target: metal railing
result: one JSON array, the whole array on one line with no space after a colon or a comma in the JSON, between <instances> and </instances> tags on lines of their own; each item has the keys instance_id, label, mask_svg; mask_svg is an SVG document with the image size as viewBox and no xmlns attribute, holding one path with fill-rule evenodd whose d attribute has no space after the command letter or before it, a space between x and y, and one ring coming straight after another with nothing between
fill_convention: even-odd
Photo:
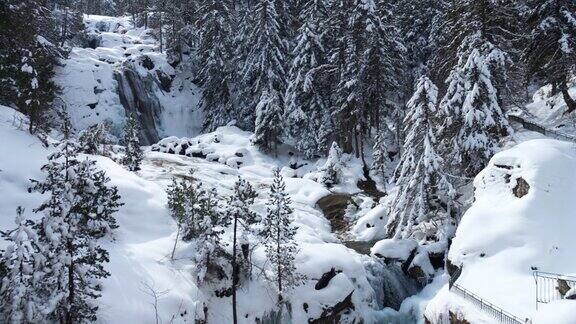
<instances>
[{"instance_id":1,"label":"metal railing","mask_svg":"<svg viewBox=\"0 0 576 324\"><path fill-rule=\"evenodd\" d=\"M534 131L547 136L560 140L568 141L572 142L576 142L576 137L553 130L546 127L535 122L528 120L521 116L513 114L509 114L508 119L513 122L516 122L522 125L522 127L528 130Z\"/></svg>"},{"instance_id":2,"label":"metal railing","mask_svg":"<svg viewBox=\"0 0 576 324\"><path fill-rule=\"evenodd\" d=\"M536 309L538 309L538 303L548 303L555 300L564 299L568 291L576 288L576 276L571 276L539 271L534 271L533 275L536 285Z\"/></svg>"},{"instance_id":3,"label":"metal railing","mask_svg":"<svg viewBox=\"0 0 576 324\"><path fill-rule=\"evenodd\" d=\"M501 323L510 324L522 324L531 323L530 319L522 319L517 317L497 306L489 302L477 295L469 291L458 284L454 283L450 290L467 300L473 304L481 310L496 319Z\"/></svg>"}]
</instances>

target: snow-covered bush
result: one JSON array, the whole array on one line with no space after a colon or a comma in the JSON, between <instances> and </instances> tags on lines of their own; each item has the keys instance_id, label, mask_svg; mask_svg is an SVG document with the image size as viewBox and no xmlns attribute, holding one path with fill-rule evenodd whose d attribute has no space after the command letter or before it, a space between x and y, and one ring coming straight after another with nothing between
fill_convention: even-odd
<instances>
[{"instance_id":1,"label":"snow-covered bush","mask_svg":"<svg viewBox=\"0 0 576 324\"><path fill-rule=\"evenodd\" d=\"M342 170L344 167L343 158L343 154L341 149L336 142L333 142L331 147L329 153L328 157L324 165L320 168L319 172L318 181L323 184L329 188L341 182Z\"/></svg>"}]
</instances>

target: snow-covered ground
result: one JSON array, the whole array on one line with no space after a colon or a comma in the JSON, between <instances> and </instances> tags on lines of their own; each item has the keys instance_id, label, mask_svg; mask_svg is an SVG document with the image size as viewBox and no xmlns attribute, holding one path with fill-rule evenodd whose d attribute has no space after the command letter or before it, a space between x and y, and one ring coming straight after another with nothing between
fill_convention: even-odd
<instances>
[{"instance_id":1,"label":"snow-covered ground","mask_svg":"<svg viewBox=\"0 0 576 324\"><path fill-rule=\"evenodd\" d=\"M249 143L251 134L232 127L223 127L215 133L203 135L193 140L204 143L207 148L223 156L243 152L243 165L238 168L217 161L148 151L141 171L137 173L130 172L107 157L91 156L111 179L111 184L117 186L125 204L116 215L120 226L116 232L114 241L106 242L105 246L110 252L111 261L108 268L112 275L105 280L103 294L100 303L99 320L106 323L155 323L149 286L161 293L159 304L159 314L163 321L186 322L192 321L196 313L202 314L203 301L209 304L209 318L211 323L226 323L231 321L231 306L229 298L218 298L205 294L194 285L191 276L190 252L186 243L179 244L175 263L168 259L175 236L176 225L167 212L165 190L173 178L188 174L191 168L195 170L195 176L208 187L216 188L220 196L224 197L230 193L234 182L239 175L251 182L260 194L255 206L256 211L263 212L273 167L282 167L285 174L292 172L286 166L292 160L287 156L271 157L261 153ZM297 269L308 277L305 283L295 289L291 297L294 323L302 323L318 317L326 307L334 306L352 292L352 301L355 307L347 317L372 322L383 316L397 317L396 312L384 313L376 311L375 292L369 281L365 264L373 262L369 256L359 254L341 244L338 238L331 230L329 222L315 206L317 200L330 192L321 185L309 179L297 178L286 178L287 189L295 211L295 221L299 228L296 237L301 249L297 257ZM19 204L26 208L26 217L36 218L31 210L40 204L42 196L27 193L30 178L42 178L40 168L52 148L45 148L40 141L25 131L26 118L11 108L0 107L0 136L11 145L0 145L0 192L1 229L11 228L15 209ZM272 287L261 278L242 288L239 297L240 322L251 323L274 307L276 296ZM333 268L339 272L326 287L317 291L314 286L319 278ZM262 249L257 249L255 255L256 263L261 265L265 262ZM305 312L303 303L308 305Z\"/></svg>"},{"instance_id":2,"label":"snow-covered ground","mask_svg":"<svg viewBox=\"0 0 576 324\"><path fill-rule=\"evenodd\" d=\"M76 129L81 130L98 123L108 120L115 126L114 133L120 135L126 114L118 93L118 82L115 78L114 73L122 73L126 67L134 68L141 77L149 75L156 78L159 72L172 79L170 92L160 86L154 88L154 95L160 103L162 110L157 121L157 130L161 138L172 135L179 136L191 136L199 133L202 120L201 115L197 108L201 91L190 80L190 76L178 73L167 63L166 54L160 52L156 41L145 28L134 28L129 17L113 17L90 15L84 18L87 32L92 42L91 47L73 47L69 55L56 70L55 82L62 90L61 98L55 101L57 105L64 104ZM142 59L149 59L153 67L147 69L142 66Z\"/></svg>"},{"instance_id":3,"label":"snow-covered ground","mask_svg":"<svg viewBox=\"0 0 576 324\"><path fill-rule=\"evenodd\" d=\"M462 268L462 272L455 283L520 318L531 318L536 323L550 323L551 316L556 319L553 323L576 323L576 306L574 302L560 301L543 306L536 310L535 282L533 276L533 270L576 276L576 217L574 217L576 188L576 144L546 139L539 139L525 142L495 155L491 160L488 167L477 176L474 182L475 190L475 202L462 218L449 253L449 259L455 265ZM446 315L448 308L473 322L491 322L495 320L482 314L478 309L454 294L445 286L427 309L430 319L436 319L442 314ZM529 186L520 185L524 180ZM557 287L547 287L553 290Z\"/></svg>"}]
</instances>

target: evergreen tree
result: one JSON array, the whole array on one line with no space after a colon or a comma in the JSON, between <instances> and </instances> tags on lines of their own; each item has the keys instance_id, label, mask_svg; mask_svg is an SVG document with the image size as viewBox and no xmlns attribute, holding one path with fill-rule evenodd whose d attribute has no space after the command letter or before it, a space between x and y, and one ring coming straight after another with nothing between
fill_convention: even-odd
<instances>
[{"instance_id":1,"label":"evergreen tree","mask_svg":"<svg viewBox=\"0 0 576 324\"><path fill-rule=\"evenodd\" d=\"M526 64L528 77L544 81L552 85L554 94L558 90L562 92L564 100L568 106L567 114L576 110L576 100L571 97L568 91L567 83L570 78L570 72L576 68L576 3L571 0L532 0L528 2L530 10L527 23L529 28L528 39L523 55L523 60Z\"/></svg>"},{"instance_id":2,"label":"evergreen tree","mask_svg":"<svg viewBox=\"0 0 576 324\"><path fill-rule=\"evenodd\" d=\"M235 106L232 94L236 75L232 63L233 51L231 43L233 39L232 26L232 19L230 9L234 4L224 0L210 0L204 2L199 6L197 14L198 15L197 28L199 32L199 38L197 52L198 59L201 63L199 67L200 81L204 89L200 105L206 113L204 129L213 130L217 127L225 125L235 118Z\"/></svg>"},{"instance_id":3,"label":"evergreen tree","mask_svg":"<svg viewBox=\"0 0 576 324\"><path fill-rule=\"evenodd\" d=\"M405 64L403 57L406 55L405 48L399 35L399 30L394 24L392 13L387 7L387 2L374 2L374 0L364 0L360 3L362 16L354 19L361 19L365 20L364 43L361 60L362 67L360 72L362 87L362 96L363 118L366 123L361 130L363 136L370 135L370 126L380 130L382 120L386 117L391 117L395 114L394 107L387 103L396 100L396 92L401 88L403 68Z\"/></svg>"},{"instance_id":4,"label":"evergreen tree","mask_svg":"<svg viewBox=\"0 0 576 324\"><path fill-rule=\"evenodd\" d=\"M117 188L108 186L109 180L103 171L96 169L95 162L87 159L81 160L77 157L78 146L69 139L69 121L65 120L65 131L66 137L61 143L57 151L48 157L48 163L41 168L47 176L44 180L33 180L31 191L47 194L48 198L34 212L42 212L42 221L37 227L39 239L45 261L45 273L40 284L41 297L45 302L43 312L50 320L68 323L87 321L95 321L98 307L94 300L100 297L101 286L99 280L110 275L104 268L104 264L109 261L108 252L98 244L97 239L102 238L118 227L113 215L121 205Z\"/></svg>"},{"instance_id":5,"label":"evergreen tree","mask_svg":"<svg viewBox=\"0 0 576 324\"><path fill-rule=\"evenodd\" d=\"M143 153L142 149L140 145L140 137L139 139L140 129L137 121L134 116L131 116L127 119L124 131L125 157L122 160L122 164L126 166L130 171L136 171L140 170L140 166L143 159Z\"/></svg>"},{"instance_id":6,"label":"evergreen tree","mask_svg":"<svg viewBox=\"0 0 576 324\"><path fill-rule=\"evenodd\" d=\"M428 72L428 63L436 50L438 45L435 34L439 32L438 27L442 20L442 15L445 13L448 1L442 0L399 0L396 7L392 9L395 18L393 26L398 28L401 36L403 45L406 47L403 74L401 87L403 96L409 99L412 94L414 85L420 76Z\"/></svg>"},{"instance_id":7,"label":"evergreen tree","mask_svg":"<svg viewBox=\"0 0 576 324\"><path fill-rule=\"evenodd\" d=\"M256 122L248 127L255 129L254 143L263 149L268 151L275 150L280 134L280 119L284 109L285 73L285 44L281 37L275 3L273 0L257 0L254 6L254 15L251 21L250 32L246 39L245 46L249 46L245 59L242 72L244 86L243 101L247 108L237 120L245 123L251 121Z\"/></svg>"},{"instance_id":8,"label":"evergreen tree","mask_svg":"<svg viewBox=\"0 0 576 324\"><path fill-rule=\"evenodd\" d=\"M319 170L320 175L317 181L325 185L329 188L341 182L342 170L344 167L342 151L336 142L333 142L329 152L328 157L324 165Z\"/></svg>"},{"instance_id":9,"label":"evergreen tree","mask_svg":"<svg viewBox=\"0 0 576 324\"><path fill-rule=\"evenodd\" d=\"M252 142L266 152L272 152L276 153L279 140L281 133L281 119L283 111L281 102L280 93L275 90L264 90L259 101L256 106L256 117L254 135L252 139Z\"/></svg>"},{"instance_id":10,"label":"evergreen tree","mask_svg":"<svg viewBox=\"0 0 576 324\"><path fill-rule=\"evenodd\" d=\"M361 60L364 46L365 18L366 11L360 4L361 0L347 1L338 1L336 19L337 29L335 30L337 37L335 45L332 49L331 59L337 73L334 100L335 105L332 111L332 117L336 126L340 147L347 153L351 153L355 148L357 156L359 152L359 131L365 129L365 123L362 104L362 84L360 78L362 66Z\"/></svg>"},{"instance_id":11,"label":"evergreen tree","mask_svg":"<svg viewBox=\"0 0 576 324\"><path fill-rule=\"evenodd\" d=\"M234 190L232 195L228 200L227 209L228 222L232 222L233 228L232 255L231 261L232 267L232 292L233 322L238 323L237 306L237 290L240 278L240 263L238 253L238 245L242 244L247 247L241 251L248 252L248 235L253 231L252 225L259 221L257 214L251 210L251 206L254 204L254 200L258 195L249 182L239 177L234 186ZM250 260L249 255L242 255L248 263Z\"/></svg>"},{"instance_id":12,"label":"evergreen tree","mask_svg":"<svg viewBox=\"0 0 576 324\"><path fill-rule=\"evenodd\" d=\"M445 146L451 148L447 155L459 169L469 176L473 176L481 170L498 148L499 139L510 131L509 126L498 97L499 93L494 84L491 67L504 64L504 54L487 44L479 50L473 50L468 57L463 57L448 79L448 91L442 101L443 113L447 116L444 135L445 139L451 143Z\"/></svg>"},{"instance_id":13,"label":"evergreen tree","mask_svg":"<svg viewBox=\"0 0 576 324\"><path fill-rule=\"evenodd\" d=\"M41 35L48 35L54 30L51 13L39 1L31 0L11 0L0 3L0 103L7 105L15 105L21 111L29 117L29 131L33 133L39 130L45 130L48 123L48 111L58 89L52 79L54 72L54 66L60 54L57 48Z\"/></svg>"},{"instance_id":14,"label":"evergreen tree","mask_svg":"<svg viewBox=\"0 0 576 324\"><path fill-rule=\"evenodd\" d=\"M407 104L408 112L404 120L406 134L400 162L396 170L396 182L399 187L398 193L391 205L387 227L388 237L407 238L412 235L412 228L417 224L432 219L434 211L432 201L437 198L440 189L450 189L450 185L440 171L443 161L436 151L437 142L435 134L436 130L434 119L437 112L437 102L438 88L426 77L421 77L418 82L415 93Z\"/></svg>"},{"instance_id":15,"label":"evergreen tree","mask_svg":"<svg viewBox=\"0 0 576 324\"><path fill-rule=\"evenodd\" d=\"M183 225L186 220L186 205L186 197L187 185L185 180L177 181L174 177L171 184L168 188L167 192L168 200L168 207L170 211L171 215L175 220L177 224L177 231L175 240L173 248L171 254L171 259L173 262L176 248L182 229Z\"/></svg>"},{"instance_id":16,"label":"evergreen tree","mask_svg":"<svg viewBox=\"0 0 576 324\"><path fill-rule=\"evenodd\" d=\"M327 9L323 0L314 0L306 3L301 18L304 22L297 32L296 44L292 52L293 59L289 73L286 95L285 130L285 138L308 157L312 157L324 153L327 149L327 142L332 128L328 108L329 96L325 74L327 68L326 51L324 47L321 30Z\"/></svg>"},{"instance_id":17,"label":"evergreen tree","mask_svg":"<svg viewBox=\"0 0 576 324\"><path fill-rule=\"evenodd\" d=\"M290 199L285 191L285 184L278 168L273 171L274 177L273 183L270 189L270 197L267 203L267 211L262 223L262 229L260 235L264 243L267 257L271 261L276 285L278 290L278 296L279 302L282 302L284 292L299 284L303 280L303 276L296 272L295 257L299 250L296 242L294 238L297 229L293 224L293 211Z\"/></svg>"},{"instance_id":18,"label":"evergreen tree","mask_svg":"<svg viewBox=\"0 0 576 324\"><path fill-rule=\"evenodd\" d=\"M195 186L189 187L187 193L189 195L187 203L188 209L187 221L184 226L184 231L183 240L191 240L196 249L193 258L195 265L194 273L196 282L200 285L222 282L223 280L228 278L227 263L228 255L224 248L225 246L221 238L225 227L229 226L229 219L223 216L222 208L217 202L215 190L205 190L200 182ZM193 200L197 202L192 205Z\"/></svg>"},{"instance_id":19,"label":"evergreen tree","mask_svg":"<svg viewBox=\"0 0 576 324\"><path fill-rule=\"evenodd\" d=\"M440 22L433 33L433 41L437 43L435 53L431 56L432 62L432 72L438 76L434 80L444 81L450 73L459 63L463 57L468 57L473 50L490 51L490 48L498 50L500 55L507 55L506 60L513 59L515 43L519 34L520 24L519 9L520 1L488 0L463 0L461 1L452 1L445 11ZM506 71L500 66L496 66L498 73L494 70L495 84L503 92L506 82Z\"/></svg>"},{"instance_id":20,"label":"evergreen tree","mask_svg":"<svg viewBox=\"0 0 576 324\"><path fill-rule=\"evenodd\" d=\"M379 128L381 120L387 115L391 115L387 100L392 90L396 90L399 83L395 76L399 74L402 63L400 52L403 48L389 15L383 18L387 19L387 24L383 23L379 14L384 11L377 5L385 5L369 0L335 1L331 9L335 11L331 20L331 32L335 35L331 40L331 45L329 51L333 77L333 100L332 117L337 128L338 141L344 152L349 153L355 151L357 157L363 154L363 139L369 135L371 127Z\"/></svg>"},{"instance_id":21,"label":"evergreen tree","mask_svg":"<svg viewBox=\"0 0 576 324\"><path fill-rule=\"evenodd\" d=\"M90 126L90 127L80 132L78 139L79 149L80 147L80 152L87 154L100 155L106 155L106 145L113 143L112 136L109 132L111 125L106 122Z\"/></svg>"},{"instance_id":22,"label":"evergreen tree","mask_svg":"<svg viewBox=\"0 0 576 324\"><path fill-rule=\"evenodd\" d=\"M36 287L42 278L43 273L42 269L43 259L38 246L38 238L35 232L31 226L32 222L24 220L23 213L23 209L18 206L17 211L16 221L17 228L5 235L6 240L12 243L7 248L2 256L2 263L7 269L7 274L3 277L2 284L0 291L0 313L3 319L11 323L30 323L37 322L42 319L41 309L43 302L39 297Z\"/></svg>"},{"instance_id":23,"label":"evergreen tree","mask_svg":"<svg viewBox=\"0 0 576 324\"><path fill-rule=\"evenodd\" d=\"M372 172L376 175L382 184L385 185L387 181L386 168L389 161L387 148L386 145L385 140L382 134L377 134L374 141L373 150L373 159L371 167Z\"/></svg>"}]
</instances>

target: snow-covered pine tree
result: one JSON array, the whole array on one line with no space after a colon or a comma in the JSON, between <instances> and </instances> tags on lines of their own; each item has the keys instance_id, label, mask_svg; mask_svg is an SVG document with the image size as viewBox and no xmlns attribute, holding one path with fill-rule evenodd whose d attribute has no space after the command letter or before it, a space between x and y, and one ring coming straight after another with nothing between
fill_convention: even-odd
<instances>
[{"instance_id":1,"label":"snow-covered pine tree","mask_svg":"<svg viewBox=\"0 0 576 324\"><path fill-rule=\"evenodd\" d=\"M270 191L270 196L267 203L267 211L262 223L262 228L260 235L264 243L267 257L271 262L275 280L276 287L278 290L278 301L282 302L284 292L288 291L295 286L299 285L304 277L296 271L295 258L299 250L297 243L294 238L297 229L293 223L293 210L291 206L291 201L285 190L285 184L279 169L277 167L273 172L274 179Z\"/></svg>"},{"instance_id":2,"label":"snow-covered pine tree","mask_svg":"<svg viewBox=\"0 0 576 324\"><path fill-rule=\"evenodd\" d=\"M49 123L48 112L55 97L57 88L52 79L54 75L54 67L60 54L58 50L47 38L56 30L52 23L52 14L41 2L33 0L11 0L0 3L0 103L7 105L13 105L29 117L29 133L45 130Z\"/></svg>"},{"instance_id":3,"label":"snow-covered pine tree","mask_svg":"<svg viewBox=\"0 0 576 324\"><path fill-rule=\"evenodd\" d=\"M241 277L241 262L246 268L247 264L250 260L248 241L248 235L255 230L251 227L259 221L259 217L251 208L257 195L256 191L252 187L249 182L240 177L235 183L232 196L228 197L226 216L230 219L226 222L231 222L233 227L232 254L231 262L232 268L232 292L233 322L238 323L237 306L237 290ZM242 255L243 261L242 263L238 253L239 245L242 245Z\"/></svg>"},{"instance_id":4,"label":"snow-covered pine tree","mask_svg":"<svg viewBox=\"0 0 576 324\"><path fill-rule=\"evenodd\" d=\"M93 125L86 129L81 132L78 138L78 142L81 153L90 154L105 155L107 154L106 145L111 144L111 140L112 136L109 132L110 124L106 122Z\"/></svg>"},{"instance_id":5,"label":"snow-covered pine tree","mask_svg":"<svg viewBox=\"0 0 576 324\"><path fill-rule=\"evenodd\" d=\"M104 237L118 227L113 215L121 205L117 188L108 186L109 180L103 171L96 168L95 162L88 159L81 160L77 155L79 147L69 137L70 121L65 118L64 125L65 138L55 152L49 155L47 164L41 168L47 177L43 180L33 180L33 186L29 189L47 195L47 200L33 211L42 213L41 223L37 224L38 241L45 260L44 267L45 271L39 289L43 302L42 311L49 320L71 323L96 320L97 306L94 301L100 297L101 286L99 280L110 275L104 268L104 264L109 261L108 252L98 244L98 239Z\"/></svg>"},{"instance_id":6,"label":"snow-covered pine tree","mask_svg":"<svg viewBox=\"0 0 576 324\"><path fill-rule=\"evenodd\" d=\"M286 94L286 108L284 122L285 136L288 141L294 144L296 148L310 158L324 153L327 149L328 140L332 127L328 107L330 94L325 74L327 67L326 53L323 43L324 39L321 30L326 19L327 11L325 0L313 0L304 3L301 19L303 22L302 26L298 29L294 48L292 52L292 59Z\"/></svg>"},{"instance_id":7,"label":"snow-covered pine tree","mask_svg":"<svg viewBox=\"0 0 576 324\"><path fill-rule=\"evenodd\" d=\"M457 66L448 79L448 91L442 101L442 110L446 116L443 137L452 144L443 145L451 148L447 156L457 167L469 176L474 176L482 169L491 157L497 150L500 138L510 132L509 124L500 104L499 93L496 87L492 72L494 66L501 66L505 64L506 55L490 44L486 43L479 49L475 49L466 57L462 57Z\"/></svg>"},{"instance_id":8,"label":"snow-covered pine tree","mask_svg":"<svg viewBox=\"0 0 576 324\"><path fill-rule=\"evenodd\" d=\"M172 182L167 191L168 205L171 215L175 220L177 225L177 229L175 241L173 247L171 254L171 259L173 262L176 249L176 247L180 237L183 225L186 220L186 194L187 186L185 180L178 181L173 177Z\"/></svg>"},{"instance_id":9,"label":"snow-covered pine tree","mask_svg":"<svg viewBox=\"0 0 576 324\"><path fill-rule=\"evenodd\" d=\"M269 151L275 150L276 145L279 141L281 133L280 117L284 110L285 74L285 44L281 37L276 9L274 0L255 0L253 15L251 21L250 32L246 39L246 44L249 48L245 57L242 73L244 86L243 101L247 107L241 116L238 116L238 120L246 123L252 121L256 122L250 128L254 127L255 131L253 142L264 150Z\"/></svg>"},{"instance_id":10,"label":"snow-covered pine tree","mask_svg":"<svg viewBox=\"0 0 576 324\"><path fill-rule=\"evenodd\" d=\"M181 226L182 238L185 241L190 241L198 237L204 229L200 221L203 214L206 212L205 207L205 201L208 196L208 192L204 187L202 183L194 178L194 169L190 170L189 178L181 181L180 184L180 189L183 193L184 207L183 214L184 212L183 221Z\"/></svg>"},{"instance_id":11,"label":"snow-covered pine tree","mask_svg":"<svg viewBox=\"0 0 576 324\"><path fill-rule=\"evenodd\" d=\"M195 187L194 192L188 191L188 195L193 195L197 202L194 207L190 205L191 201L187 202L189 212L185 226L183 239L192 241L195 247L195 253L193 257L195 264L194 274L197 284L202 285L221 282L229 278L229 274L227 266L229 256L225 250L225 244L221 238L225 227L229 225L229 219L223 216L222 208L217 201L215 190L207 190L202 187L201 183L197 183Z\"/></svg>"},{"instance_id":12,"label":"snow-covered pine tree","mask_svg":"<svg viewBox=\"0 0 576 324\"><path fill-rule=\"evenodd\" d=\"M429 221L438 211L433 210L432 201L438 197L440 189L451 190L451 186L441 171L442 158L436 152L437 143L435 134L436 130L434 119L437 113L437 101L438 89L427 77L423 76L418 81L415 92L407 104L407 114L404 120L406 135L399 165L396 170L396 182L399 187L397 195L391 203L387 228L387 237L402 238L409 238L412 234L412 227L419 223Z\"/></svg>"},{"instance_id":13,"label":"snow-covered pine tree","mask_svg":"<svg viewBox=\"0 0 576 324\"><path fill-rule=\"evenodd\" d=\"M225 125L236 117L235 105L232 93L236 79L236 73L232 64L233 52L232 43L233 37L232 26L232 15L230 11L235 4L227 0L210 0L201 2L197 12L198 20L196 24L198 31L197 59L200 63L199 68L199 77L204 90L199 104L206 114L204 128L211 131L217 127Z\"/></svg>"},{"instance_id":14,"label":"snow-covered pine tree","mask_svg":"<svg viewBox=\"0 0 576 324\"><path fill-rule=\"evenodd\" d=\"M436 75L435 80L442 82L447 79L453 69L458 65L462 57L467 57L475 49L480 49L488 44L509 56L513 56L515 52L514 42L517 41L520 26L519 9L521 1L468 0L467 0L449 2L438 24L434 28L433 34L430 41L435 43L435 50L431 57L431 72ZM507 75L501 66L495 66L499 73L494 72L494 77L499 82L494 82L498 89L513 80L506 80Z\"/></svg>"},{"instance_id":15,"label":"snow-covered pine tree","mask_svg":"<svg viewBox=\"0 0 576 324\"><path fill-rule=\"evenodd\" d=\"M266 152L272 152L276 153L279 140L281 133L281 119L283 112L282 104L279 92L273 89L262 91L260 99L256 106L256 117L254 135L252 139L252 142Z\"/></svg>"},{"instance_id":16,"label":"snow-covered pine tree","mask_svg":"<svg viewBox=\"0 0 576 324\"><path fill-rule=\"evenodd\" d=\"M437 45L436 40L432 35L437 24L446 8L446 2L434 0L399 0L395 9L394 13L397 20L394 25L399 28L403 43L406 48L406 62L405 92L409 92L408 97L412 95L413 87L420 75L426 70L426 66Z\"/></svg>"},{"instance_id":17,"label":"snow-covered pine tree","mask_svg":"<svg viewBox=\"0 0 576 324\"><path fill-rule=\"evenodd\" d=\"M371 171L378 177L379 182L383 185L385 185L387 181L387 177L386 170L388 163L390 162L384 136L380 133L375 136L373 147L373 159L371 167Z\"/></svg>"},{"instance_id":18,"label":"snow-covered pine tree","mask_svg":"<svg viewBox=\"0 0 576 324\"><path fill-rule=\"evenodd\" d=\"M3 319L11 323L32 323L37 322L42 319L41 309L43 302L38 294L37 285L41 278L43 273L42 269L43 259L38 246L38 238L32 227L32 222L24 219L23 212L23 208L18 207L15 221L17 228L10 232L6 233L5 239L11 243L6 249L1 259L2 264L6 267L7 273L3 278L0 290L0 313Z\"/></svg>"},{"instance_id":19,"label":"snow-covered pine tree","mask_svg":"<svg viewBox=\"0 0 576 324\"><path fill-rule=\"evenodd\" d=\"M397 93L403 80L401 76L403 71L405 51L398 29L394 24L393 15L390 11L388 2L371 0L361 0L357 6L359 6L358 12L360 16L353 18L364 22L364 45L362 50L360 76L362 87L361 105L364 112L364 125L360 124L362 137L369 136L371 127L379 129L385 117L391 118L396 113L394 107L388 103L393 101L398 97Z\"/></svg>"},{"instance_id":20,"label":"snow-covered pine tree","mask_svg":"<svg viewBox=\"0 0 576 324\"><path fill-rule=\"evenodd\" d=\"M385 3L368 0L353 0L351 1L333 1L331 6L330 33L328 47L333 96L331 111L332 117L337 128L335 131L343 151L347 153L354 151L358 157L363 154L362 150L365 137L369 136L371 127L379 127L382 120L386 114L391 115L387 103L386 97L392 89L397 89L398 81L395 76L399 74L402 62L400 54L403 47L397 34L397 30L393 25L391 15L379 16L387 10L381 10L378 5L385 6ZM386 18L386 24L381 20Z\"/></svg>"},{"instance_id":21,"label":"snow-covered pine tree","mask_svg":"<svg viewBox=\"0 0 576 324\"><path fill-rule=\"evenodd\" d=\"M172 0L167 3L166 14L165 20L167 21L166 32L165 38L167 59L170 64L174 66L180 65L181 62L184 67L188 68L191 61L186 59L185 53L191 49L191 44L196 42L197 38L197 31L194 26L196 19L196 15L194 14L197 10L198 5L197 0Z\"/></svg>"},{"instance_id":22,"label":"snow-covered pine tree","mask_svg":"<svg viewBox=\"0 0 576 324\"><path fill-rule=\"evenodd\" d=\"M124 136L123 140L125 147L125 155L122 160L122 164L127 167L131 171L136 171L140 170L140 166L143 159L143 153L142 149L140 145L140 130L138 122L135 117L131 115L127 118L124 130Z\"/></svg>"},{"instance_id":23,"label":"snow-covered pine tree","mask_svg":"<svg viewBox=\"0 0 576 324\"><path fill-rule=\"evenodd\" d=\"M437 27L436 37L440 45L433 56L433 70L437 77L446 81L446 92L441 102L441 109L445 122L440 137L441 153L446 161L451 161L458 171L473 177L485 164L494 152L500 139L510 131L503 109L511 86L514 82L507 77L511 58L515 57L514 43L518 30L518 2L480 0L465 0L451 3L448 10L444 15L442 25Z\"/></svg>"},{"instance_id":24,"label":"snow-covered pine tree","mask_svg":"<svg viewBox=\"0 0 576 324\"><path fill-rule=\"evenodd\" d=\"M327 159L324 165L319 169L319 173L318 182L323 184L329 188L335 185L340 183L342 175L342 169L344 168L343 155L342 151L336 142L333 142L329 151Z\"/></svg>"},{"instance_id":25,"label":"snow-covered pine tree","mask_svg":"<svg viewBox=\"0 0 576 324\"><path fill-rule=\"evenodd\" d=\"M570 72L576 68L576 3L572 0L529 0L528 5L529 9L527 25L529 29L527 42L523 54L523 60L526 64L528 77L543 81L552 85L554 92L561 91L568 108L566 114L576 110L576 100L571 97L568 91L567 83L570 77Z\"/></svg>"},{"instance_id":26,"label":"snow-covered pine tree","mask_svg":"<svg viewBox=\"0 0 576 324\"><path fill-rule=\"evenodd\" d=\"M330 56L331 62L334 66L335 80L334 95L334 107L331 112L334 122L339 143L344 152L349 153L355 151L359 155L359 131L364 128L365 117L361 103L362 97L362 86L360 76L362 65L361 59L365 43L363 37L365 33L365 26L362 17L364 11L359 4L360 0L352 1L334 1L336 12L334 16L335 31L336 36L330 50Z\"/></svg>"}]
</instances>

